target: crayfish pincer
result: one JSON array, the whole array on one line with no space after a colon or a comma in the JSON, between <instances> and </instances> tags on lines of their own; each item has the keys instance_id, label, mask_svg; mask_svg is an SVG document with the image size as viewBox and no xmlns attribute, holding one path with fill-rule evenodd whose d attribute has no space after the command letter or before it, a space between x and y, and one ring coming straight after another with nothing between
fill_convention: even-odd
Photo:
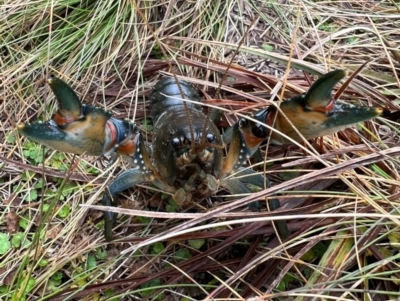
<instances>
[{"instance_id":1,"label":"crayfish pincer","mask_svg":"<svg viewBox=\"0 0 400 301\"><path fill-rule=\"evenodd\" d=\"M348 127L353 124L374 118L382 114L383 108L357 106L339 101L332 97L332 91L336 84L346 76L347 72L339 69L330 72L322 76L317 80L313 84L306 93L292 97L291 99L282 102L280 106L281 114L274 106L260 111L256 115L256 119L266 124L271 126L279 132L285 134L285 136L281 135L275 131L270 133L271 141L276 144L291 144L292 140L299 142L335 133Z\"/></svg>"},{"instance_id":2,"label":"crayfish pincer","mask_svg":"<svg viewBox=\"0 0 400 301\"><path fill-rule=\"evenodd\" d=\"M152 145L147 146L136 125L130 121L113 118L109 112L100 108L82 104L73 89L56 76L49 77L48 82L58 101L59 108L51 120L42 123L22 124L18 125L19 132L31 139L48 147L59 151L97 156L119 154L134 166L116 176L103 195L102 202L105 206L115 205L118 198L118 193L140 183L151 182L161 189L172 194L175 200L179 203L188 199L199 200L216 192L220 185L233 194L250 194L246 182L262 188L269 186L269 180L249 169L243 169L242 165L252 156L262 142L270 136L275 143L285 144L312 138L333 133L354 123L373 118L381 113L380 109L353 106L338 102L331 96L333 88L346 74L343 70L335 70L323 76L314 83L306 94L296 96L282 103L279 112L274 106L264 109L255 114L252 121L242 118L222 136L213 121L201 111L200 98L195 88L190 83L174 78L166 77L157 82L150 94L150 98L154 128ZM114 213L104 212L106 241L112 240L112 228L115 218ZM288 237L288 230L285 222L278 222L277 226L281 237ZM272 198L269 202L270 210L279 208L279 201ZM270 131L265 124L282 132L286 137ZM225 159L223 151L225 144L230 144ZM251 209L257 210L258 203L250 204Z\"/></svg>"}]
</instances>

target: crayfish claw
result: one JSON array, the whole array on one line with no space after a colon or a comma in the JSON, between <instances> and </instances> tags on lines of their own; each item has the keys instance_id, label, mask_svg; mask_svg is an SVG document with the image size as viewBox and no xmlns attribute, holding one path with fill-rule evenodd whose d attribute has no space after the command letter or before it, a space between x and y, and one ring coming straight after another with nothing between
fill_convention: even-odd
<instances>
[{"instance_id":1,"label":"crayfish claw","mask_svg":"<svg viewBox=\"0 0 400 301\"><path fill-rule=\"evenodd\" d=\"M47 81L51 89L55 95L58 102L59 108L57 112L53 118L58 125L64 125L74 121L78 120L83 117L82 114L82 106L81 102L79 98L73 89L65 82L59 78L53 75L51 75Z\"/></svg>"},{"instance_id":2,"label":"crayfish claw","mask_svg":"<svg viewBox=\"0 0 400 301\"><path fill-rule=\"evenodd\" d=\"M19 132L30 139L55 150L76 154L98 155L102 155L104 151L104 145L106 133L105 129L108 118L107 112L101 109L89 106L84 106L83 111L86 115L79 120L60 126L53 120L41 123L41 122L29 124L22 123L18 125Z\"/></svg>"},{"instance_id":3,"label":"crayfish claw","mask_svg":"<svg viewBox=\"0 0 400 301\"><path fill-rule=\"evenodd\" d=\"M330 72L322 76L317 80L314 83L309 89L304 98L306 108L313 111L326 112L328 113L334 109L335 100L332 97L332 91L335 85L346 76L347 72L339 69Z\"/></svg>"},{"instance_id":4,"label":"crayfish claw","mask_svg":"<svg viewBox=\"0 0 400 301\"><path fill-rule=\"evenodd\" d=\"M18 131L23 135L28 137L32 140L46 146L50 148L63 150L67 151L68 142L66 146L65 143L66 133L60 130L58 126L52 121L50 121L43 123L31 123L33 124L25 123L21 123L17 125Z\"/></svg>"},{"instance_id":5,"label":"crayfish claw","mask_svg":"<svg viewBox=\"0 0 400 301\"><path fill-rule=\"evenodd\" d=\"M280 110L285 114L282 114L274 108L270 109L267 113L264 119L266 124L275 128L278 132L271 132L271 140L276 144L291 144L295 141L299 142L335 133L359 122L365 121L378 116L382 114L383 108L357 106L338 101L332 96L332 91L334 87L347 73L343 70L335 70L324 75L314 83L306 94L298 95L281 103ZM280 132L292 139L290 140L277 133Z\"/></svg>"},{"instance_id":6,"label":"crayfish claw","mask_svg":"<svg viewBox=\"0 0 400 301\"><path fill-rule=\"evenodd\" d=\"M126 140L132 137L133 127L129 122L117 120L111 117L111 113L103 109L87 105L83 105L74 91L69 85L59 78L55 76L50 76L48 83L57 99L59 108L51 120L41 123L26 124L24 123L18 125L18 129L20 133L35 141L55 150L76 154L84 154L96 156L106 154L111 152L123 142L126 149Z\"/></svg>"}]
</instances>

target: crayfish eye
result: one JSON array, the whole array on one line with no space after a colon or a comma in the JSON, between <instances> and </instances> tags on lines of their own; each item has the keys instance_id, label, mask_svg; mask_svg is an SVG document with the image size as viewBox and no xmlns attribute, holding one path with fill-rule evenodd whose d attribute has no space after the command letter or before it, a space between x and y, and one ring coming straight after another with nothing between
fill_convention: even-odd
<instances>
[{"instance_id":1,"label":"crayfish eye","mask_svg":"<svg viewBox=\"0 0 400 301\"><path fill-rule=\"evenodd\" d=\"M266 138L268 135L266 127L265 127L258 123L253 123L252 128L252 133L258 138Z\"/></svg>"},{"instance_id":2,"label":"crayfish eye","mask_svg":"<svg viewBox=\"0 0 400 301\"><path fill-rule=\"evenodd\" d=\"M176 148L180 146L180 139L176 137L171 140L171 145Z\"/></svg>"},{"instance_id":3,"label":"crayfish eye","mask_svg":"<svg viewBox=\"0 0 400 301\"><path fill-rule=\"evenodd\" d=\"M215 141L215 136L213 134L209 133L206 135L207 142L211 143Z\"/></svg>"}]
</instances>

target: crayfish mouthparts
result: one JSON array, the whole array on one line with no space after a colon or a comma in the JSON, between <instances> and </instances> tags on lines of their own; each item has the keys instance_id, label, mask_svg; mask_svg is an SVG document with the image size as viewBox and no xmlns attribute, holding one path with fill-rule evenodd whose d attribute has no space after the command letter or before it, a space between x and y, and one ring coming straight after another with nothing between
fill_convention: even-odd
<instances>
[{"instance_id":1,"label":"crayfish mouthparts","mask_svg":"<svg viewBox=\"0 0 400 301\"><path fill-rule=\"evenodd\" d=\"M134 166L116 176L103 194L102 201L104 206L115 205L120 192L138 184L151 181L159 188L172 194L179 204L191 195L196 200L212 194L221 186L233 194L248 194L252 192L245 184L251 184L262 188L271 186L268 179L252 170L243 168L243 164L256 152L260 144L268 139L278 144L289 144L336 132L353 124L378 116L382 113L382 109L356 106L343 103L332 98L332 89L347 73L342 70L335 70L324 75L313 84L307 93L293 97L281 103L280 108L271 106L256 113L253 120L242 118L222 135L212 120L202 112L202 106L189 101L200 102L200 97L194 86L187 82L165 77L157 82L150 94L151 112L154 127L152 145L147 147L136 125L128 120L122 120L112 117L110 112L90 105L83 105L73 89L60 79L54 76L50 77L48 82L57 99L59 108L51 120L44 122L18 124L18 131L29 138L50 148L64 152L97 156L119 154ZM113 213L104 211L105 228L104 233L107 241L113 240L112 229L116 217ZM285 222L280 221L278 227L280 235L285 238L289 233ZM269 199L269 208L276 209L280 206L278 199ZM249 204L250 210L259 210L258 203ZM225 159L223 150L228 144L229 148Z\"/></svg>"}]
</instances>

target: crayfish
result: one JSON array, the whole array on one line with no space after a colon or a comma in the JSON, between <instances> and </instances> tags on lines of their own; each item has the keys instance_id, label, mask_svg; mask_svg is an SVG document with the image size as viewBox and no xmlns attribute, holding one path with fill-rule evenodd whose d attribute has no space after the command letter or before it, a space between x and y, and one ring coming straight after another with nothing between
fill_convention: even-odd
<instances>
[{"instance_id":1,"label":"crayfish","mask_svg":"<svg viewBox=\"0 0 400 301\"><path fill-rule=\"evenodd\" d=\"M17 127L20 133L35 141L55 150L77 154L83 154L95 156L119 154L135 167L124 171L115 178L104 193L102 203L107 206L116 204L118 193L142 182L151 182L161 189L173 194L176 201L181 202L190 197L197 199L214 194L220 185L233 194L248 194L250 190L245 183L249 183L262 188L270 183L264 177L242 166L257 150L261 143L270 138L273 143L288 144L293 140L298 142L333 133L345 128L352 124L373 118L381 114L383 109L356 106L336 101L331 94L335 85L347 75L344 70L335 70L320 77L305 94L299 95L281 103L280 109L271 106L256 113L252 119L242 118L223 135L211 119L202 112L202 106L198 104L200 97L195 87L189 83L172 77L163 77L153 88L150 95L154 131L152 145L147 145L137 127L132 121L113 118L108 111L82 103L72 88L55 76L49 77L48 82L58 101L59 108L51 120L43 123L22 123ZM105 237L108 241L112 239L112 228L115 217L113 213L104 212L105 224ZM270 210L279 208L279 201L270 201ZM223 150L228 144L229 148L225 157ZM257 204L252 204L252 209L257 209Z\"/></svg>"}]
</instances>

